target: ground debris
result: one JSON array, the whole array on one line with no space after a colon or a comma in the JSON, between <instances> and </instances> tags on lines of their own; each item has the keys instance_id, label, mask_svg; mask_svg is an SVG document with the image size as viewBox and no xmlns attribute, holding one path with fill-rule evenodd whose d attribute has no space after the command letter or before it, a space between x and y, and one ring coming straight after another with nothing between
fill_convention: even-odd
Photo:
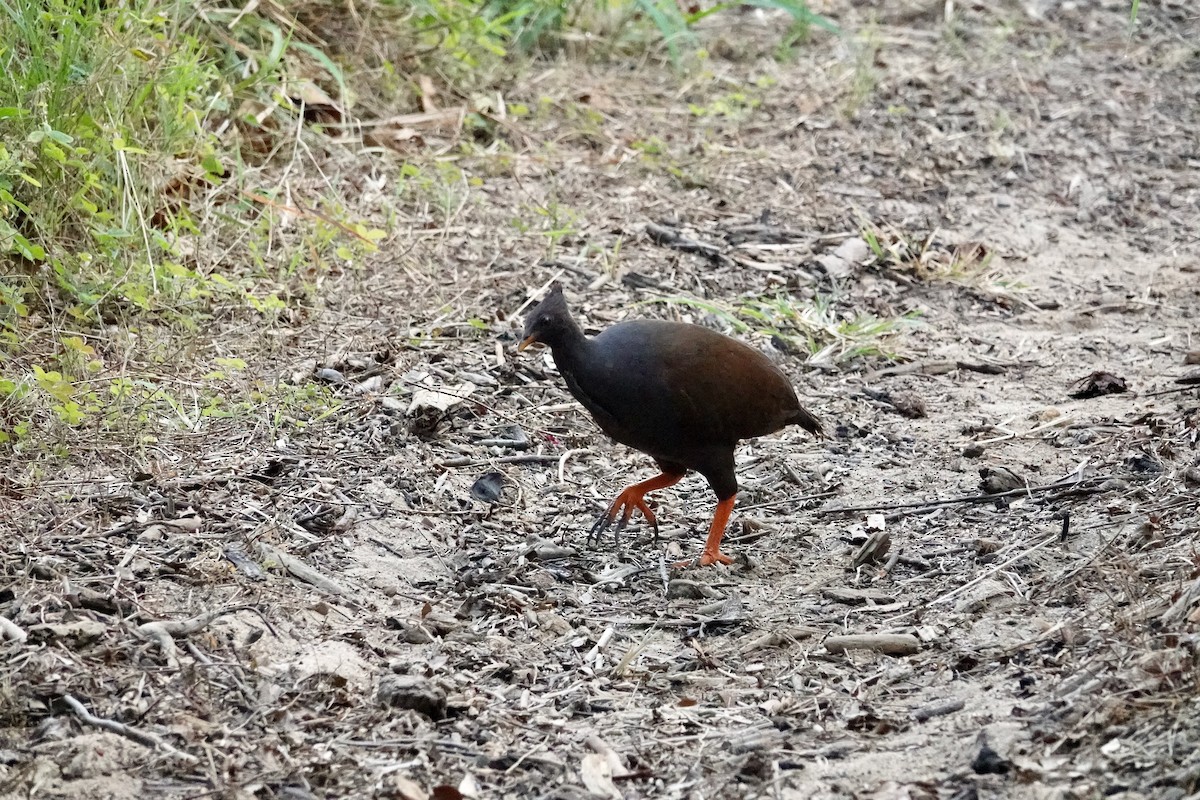
<instances>
[{"instance_id":1,"label":"ground debris","mask_svg":"<svg viewBox=\"0 0 1200 800\"><path fill-rule=\"evenodd\" d=\"M1126 3L1072 3L998 23L996 3L956 4L910 18L900 4L823 4L848 33L873 32L866 55L820 33L780 61L775 13L761 27L721 10L694 25L713 67L683 77L668 64L575 58L576 41L517 83L503 80L448 110L442 75L407 75L421 107L389 109L405 92L360 93L331 129L298 114L283 147L253 165L273 199L331 198L315 231L257 199L243 218L232 182L216 187L187 269L222 271L256 227L272 232L254 275L288 274L280 308L249 318L230 307L211 319L221 356L239 356L264 404L181 405L165 426L114 428L86 451L26 472L23 449L0 473L7 534L0 594L0 766L7 790L22 796L525 798L757 798L1184 797L1199 790L1196 533L1200 413L1186 356L1196 337L1195 124L1200 81L1186 43L1200 39L1200 23L1185 2L1143 4L1131 33ZM727 568L678 570L670 566L702 548L714 497L695 474L650 500L663 525L659 542L639 517L624 532L621 549L582 546L591 522L624 485L653 475L653 460L610 443L566 391L551 357L515 352L523 304L555 278L577 294L586 332L638 315L713 324L770 353L831 433L818 444L787 430L738 448L739 496L729 534L747 559ZM321 41L390 44L380 16L302 11L306 29L278 2L247 11L300 36L288 59ZM361 270L328 257L345 220L390 232ZM1068 383L1098 363L1144 392L1067 402ZM178 377L159 362L127 366L130 385L187 395L212 365ZM122 365L129 340L157 341L157 328L119 325L97 354ZM118 740L137 756L100 774L82 757ZM183 755L104 727L105 720L157 738ZM479 500L475 482L494 472L504 486ZM819 355L824 341L852 342L837 358ZM1103 87L1103 103L1079 94L1081 85ZM989 485L978 465L1013 476ZM333 59L351 76L353 47ZM327 101L298 82L294 97ZM72 316L29 309L65 326ZM952 37L936 33L952 10Z\"/></svg>"},{"instance_id":2,"label":"ground debris","mask_svg":"<svg viewBox=\"0 0 1200 800\"><path fill-rule=\"evenodd\" d=\"M1125 379L1108 372L1098 370L1081 379L1075 383L1075 389L1069 393L1070 397L1076 399L1087 399L1112 394L1127 392L1127 384Z\"/></svg>"}]
</instances>

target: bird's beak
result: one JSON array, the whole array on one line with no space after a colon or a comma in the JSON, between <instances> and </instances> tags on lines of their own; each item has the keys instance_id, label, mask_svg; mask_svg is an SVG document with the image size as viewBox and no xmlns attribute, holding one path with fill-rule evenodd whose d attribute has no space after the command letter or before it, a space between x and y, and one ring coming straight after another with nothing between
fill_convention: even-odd
<instances>
[{"instance_id":1,"label":"bird's beak","mask_svg":"<svg viewBox=\"0 0 1200 800\"><path fill-rule=\"evenodd\" d=\"M517 352L522 352L529 346L538 342L536 335L531 335L524 338L519 344L517 348Z\"/></svg>"}]
</instances>

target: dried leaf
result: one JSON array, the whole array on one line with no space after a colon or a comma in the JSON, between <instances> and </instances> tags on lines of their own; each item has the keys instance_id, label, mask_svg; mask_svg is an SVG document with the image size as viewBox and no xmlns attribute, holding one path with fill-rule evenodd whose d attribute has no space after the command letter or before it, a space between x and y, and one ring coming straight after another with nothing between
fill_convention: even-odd
<instances>
[{"instance_id":1,"label":"dried leaf","mask_svg":"<svg viewBox=\"0 0 1200 800\"><path fill-rule=\"evenodd\" d=\"M615 800L622 800L623 796L617 789L612 779L612 770L607 758L603 755L596 753L589 753L582 758L580 770L581 777L585 787L594 795Z\"/></svg>"}]
</instances>

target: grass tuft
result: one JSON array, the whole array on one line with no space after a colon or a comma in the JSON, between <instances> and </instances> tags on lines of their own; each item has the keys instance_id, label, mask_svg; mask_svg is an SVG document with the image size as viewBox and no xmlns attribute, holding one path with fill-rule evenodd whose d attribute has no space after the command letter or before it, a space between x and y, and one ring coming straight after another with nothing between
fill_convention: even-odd
<instances>
[{"instance_id":1,"label":"grass tuft","mask_svg":"<svg viewBox=\"0 0 1200 800\"><path fill-rule=\"evenodd\" d=\"M1020 301L1028 286L1004 272L990 245L981 242L947 243L937 238L937 232L933 231L923 235L910 235L891 227L883 227L867 224L862 228L862 235L874 258L872 266L896 272L921 282L953 284L979 293L1000 304L1010 306Z\"/></svg>"},{"instance_id":2,"label":"grass tuft","mask_svg":"<svg viewBox=\"0 0 1200 800\"><path fill-rule=\"evenodd\" d=\"M679 296L666 297L645 302L681 306L697 309L718 319L740 334L768 337L785 349L808 354L807 364L845 364L868 358L894 359L897 355L891 346L903 331L917 322L920 314L913 312L890 320L864 314L844 314L838 311L833 298L827 295L818 295L812 302L798 305L792 297L778 295L746 298L734 304Z\"/></svg>"}]
</instances>

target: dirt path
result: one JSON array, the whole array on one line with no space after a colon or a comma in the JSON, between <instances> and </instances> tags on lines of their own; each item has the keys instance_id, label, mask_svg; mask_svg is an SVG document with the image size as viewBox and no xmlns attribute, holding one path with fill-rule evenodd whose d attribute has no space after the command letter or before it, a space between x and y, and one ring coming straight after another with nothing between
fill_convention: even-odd
<instances>
[{"instance_id":1,"label":"dirt path","mask_svg":"<svg viewBox=\"0 0 1200 800\"><path fill-rule=\"evenodd\" d=\"M1195 599L1200 402L1180 385L1200 310L1200 98L1199 21L1185 2L1143 7L1138 34L1127 39L1125 3L962 8L950 26L921 7L835 8L856 44L819 40L785 64L768 59L776 21L745 15L736 34L706 33L714 56L679 88L656 72L553 66L508 101L540 110L513 121L499 144L450 161L463 178L355 193L362 213L396 221L395 253L365 276L347 276L321 312L294 333L275 374L309 380L314 360L358 382L382 375L371 393L345 392L348 412L291 441L242 443L241 431L210 430L204 458L185 456L170 479L114 483L27 523L39 549L17 588L36 649L12 650L0 788L16 797L264 797L762 798L1185 797L1200 790ZM686 297L724 301L783 293L799 306L821 297L837 319L917 317L901 335L884 341L908 367L892 375L878 356L820 363L772 350L834 434L822 444L788 431L740 449L741 494L728 551L743 557L729 569L669 571L664 564L698 552L714 498L696 477L658 495L663 544L633 528L620 555L582 544L590 519L623 484L648 473L648 459L604 440L541 357L514 357L515 309L556 274L593 329L637 313L714 319L693 308L642 301ZM184 754L154 753L113 733L71 728L61 694L72 693L97 714L155 734ZM996 501L900 508L904 504L980 493L980 468L1008 470L1030 487L1074 483ZM920 643L913 656L828 652L823 640L844 633L906 633ZM260 580L229 565L265 541L334 582L274 569ZM644 234L650 220L717 247L720 259L683 253ZM866 230L889 255L867 267L829 257ZM1072 400L1077 381L1100 369L1124 379L1128 392ZM227 610L172 641L138 624ZM856 569L853 555L882 525L891 550ZM494 506L471 497L472 484L495 471L505 488ZM530 448L486 444L518 425ZM419 382L468 398L413 396ZM21 720L44 716L32 745Z\"/></svg>"}]
</instances>

